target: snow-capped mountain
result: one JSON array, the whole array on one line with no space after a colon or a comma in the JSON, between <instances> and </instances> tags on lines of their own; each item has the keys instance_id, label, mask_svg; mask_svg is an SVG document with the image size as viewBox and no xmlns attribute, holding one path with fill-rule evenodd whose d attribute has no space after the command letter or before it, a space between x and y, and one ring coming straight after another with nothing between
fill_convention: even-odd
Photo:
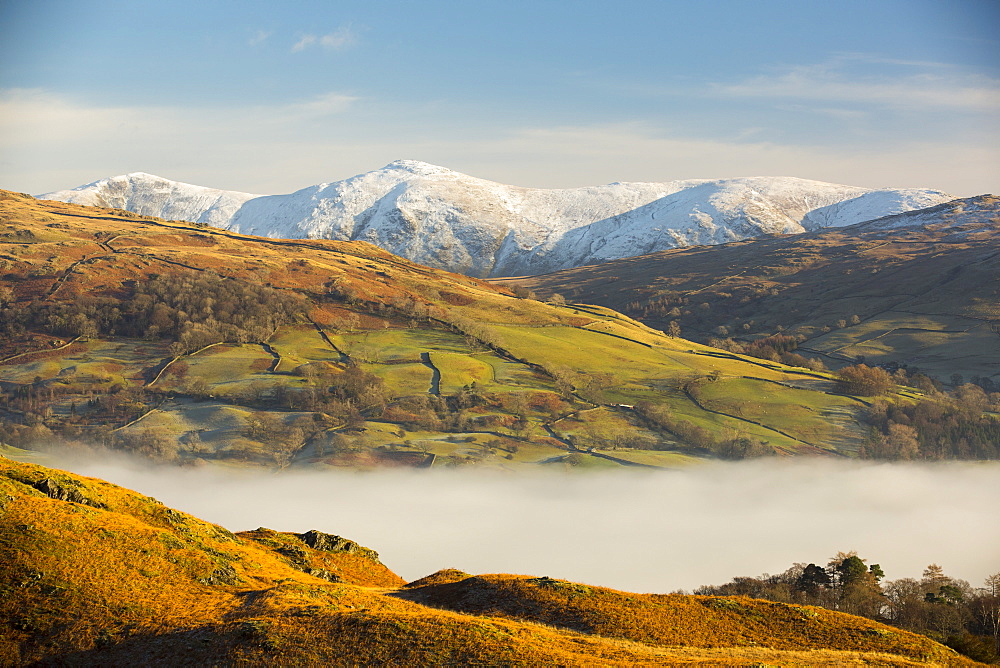
<instances>
[{"instance_id":1,"label":"snow-capped mountain","mask_svg":"<svg viewBox=\"0 0 1000 668\"><path fill-rule=\"evenodd\" d=\"M918 227L931 227L935 229L967 228L979 231L976 226L985 224L990 225L1000 230L1000 197L987 194L968 198L957 199L928 208L895 214L864 222L854 227L860 233L879 230L890 231Z\"/></svg>"},{"instance_id":2,"label":"snow-capped mountain","mask_svg":"<svg viewBox=\"0 0 1000 668\"><path fill-rule=\"evenodd\" d=\"M69 190L43 194L41 198L81 204L122 208L144 215L204 223L242 233L279 238L320 238L367 241L413 261L477 276L506 276L541 273L682 246L721 243L772 233L793 233L825 227L842 226L940 204L954 198L940 191L917 189L874 190L787 177L766 177L650 183L622 183L571 189L533 189L506 185L469 176L426 163L404 160L345 180L308 187L290 194L265 196L193 186L139 172L110 178Z\"/></svg>"},{"instance_id":3,"label":"snow-capped mountain","mask_svg":"<svg viewBox=\"0 0 1000 668\"><path fill-rule=\"evenodd\" d=\"M217 227L224 228L245 203L261 196L247 193L220 190L177 182L140 172L105 179L72 189L39 195L40 199L49 199L84 205L124 209L143 215L208 224Z\"/></svg>"}]
</instances>

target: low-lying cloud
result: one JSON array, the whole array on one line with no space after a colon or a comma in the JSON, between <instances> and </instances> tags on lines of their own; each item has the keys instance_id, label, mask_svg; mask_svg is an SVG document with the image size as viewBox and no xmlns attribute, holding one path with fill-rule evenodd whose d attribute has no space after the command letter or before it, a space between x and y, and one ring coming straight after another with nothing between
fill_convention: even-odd
<instances>
[{"instance_id":1,"label":"low-lying cloud","mask_svg":"<svg viewBox=\"0 0 1000 668\"><path fill-rule=\"evenodd\" d=\"M384 562L409 581L448 566L474 573L503 572L543 575L638 592L664 592L726 582L734 576L781 572L795 562L824 563L840 550L854 550L885 569L888 578L918 577L929 563L940 563L948 574L981 586L984 576L1000 570L1000 535L995 529L1000 497L1000 465L993 463L922 465L840 463L811 460L777 465L773 462L708 465L677 472L574 474L506 474L474 471L266 473L212 469L146 468L124 461L65 461L61 465L78 473L100 477L158 498L166 504L237 531L263 526L288 532L315 529L342 535L378 550Z\"/></svg>"}]
</instances>

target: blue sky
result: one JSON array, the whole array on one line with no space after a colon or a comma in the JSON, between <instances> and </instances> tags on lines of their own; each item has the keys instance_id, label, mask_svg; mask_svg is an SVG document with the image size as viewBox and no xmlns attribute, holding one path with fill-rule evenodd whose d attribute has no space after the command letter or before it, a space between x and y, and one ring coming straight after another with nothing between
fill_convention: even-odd
<instances>
[{"instance_id":1,"label":"blue sky","mask_svg":"<svg viewBox=\"0 0 1000 668\"><path fill-rule=\"evenodd\" d=\"M1000 6L995 0L826 2L718 1L691 2L483 1L252 2L0 0L0 187L37 193L76 185L136 170L203 185L262 193L284 192L374 169L398 158L421 159L480 177L526 186L565 187L618 181L787 175L866 186L935 187L960 195L1000 191Z\"/></svg>"}]
</instances>

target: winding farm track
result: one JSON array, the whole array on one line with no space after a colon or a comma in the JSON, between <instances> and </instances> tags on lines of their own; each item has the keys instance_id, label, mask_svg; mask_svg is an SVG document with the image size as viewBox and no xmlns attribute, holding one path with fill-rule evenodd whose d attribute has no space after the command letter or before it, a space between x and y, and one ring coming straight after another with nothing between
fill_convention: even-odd
<instances>
[{"instance_id":1,"label":"winding farm track","mask_svg":"<svg viewBox=\"0 0 1000 668\"><path fill-rule=\"evenodd\" d=\"M559 435L551 428L551 422L541 425L548 435L555 440L565 445L570 452L584 452L577 449L570 441Z\"/></svg>"},{"instance_id":2,"label":"winding farm track","mask_svg":"<svg viewBox=\"0 0 1000 668\"><path fill-rule=\"evenodd\" d=\"M181 357L173 357L160 363L164 366L162 366L152 379L147 384L146 382L146 387L150 387L159 380L170 366Z\"/></svg>"}]
</instances>

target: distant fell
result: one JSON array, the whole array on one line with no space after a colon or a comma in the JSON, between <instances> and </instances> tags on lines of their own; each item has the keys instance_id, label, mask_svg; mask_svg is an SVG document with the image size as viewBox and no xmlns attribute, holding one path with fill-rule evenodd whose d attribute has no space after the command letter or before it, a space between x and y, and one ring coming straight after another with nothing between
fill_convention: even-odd
<instances>
[{"instance_id":1,"label":"distant fell","mask_svg":"<svg viewBox=\"0 0 1000 668\"><path fill-rule=\"evenodd\" d=\"M775 233L794 233L841 226L939 204L954 198L942 191L923 189L870 189L788 177L764 177L624 183L567 189L532 189L496 183L418 161L400 160L379 169L342 180L310 186L289 194L262 196L190 185L139 172L103 179L74 189L47 193L42 198L87 205L120 208L144 215L203 223L241 233L277 238L364 240L415 262L475 276L507 276L536 274L679 247L723 243Z\"/></svg>"}]
</instances>

